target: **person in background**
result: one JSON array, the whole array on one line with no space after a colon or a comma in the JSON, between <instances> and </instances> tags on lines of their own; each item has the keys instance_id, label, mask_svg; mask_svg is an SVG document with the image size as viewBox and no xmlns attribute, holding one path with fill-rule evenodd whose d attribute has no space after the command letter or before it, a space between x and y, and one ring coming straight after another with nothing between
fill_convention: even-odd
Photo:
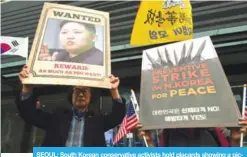
<instances>
[{"instance_id":1,"label":"person in background","mask_svg":"<svg viewBox=\"0 0 247 157\"><path fill-rule=\"evenodd\" d=\"M163 129L160 133L158 146L161 147L230 147L228 146L239 147L240 145L241 132L245 136L247 136L247 119L243 118L241 118L239 122L240 125L243 125L243 127L239 129L240 128L229 128L231 129L223 128L189 128L167 129ZM145 131L139 130L139 136L141 137L145 136L147 140L147 142L150 147L154 147L155 145L150 135L150 131ZM138 128L141 128L142 124L139 124Z\"/></svg>"},{"instance_id":2,"label":"person in background","mask_svg":"<svg viewBox=\"0 0 247 157\"><path fill-rule=\"evenodd\" d=\"M93 103L93 93L91 88L83 86L75 86L70 88L68 95L68 99L72 106L67 109L60 108L56 109L53 113L49 113L36 108L37 96L35 89L30 86L31 85L22 84L22 90L17 97L16 103L20 114L24 121L37 127L43 129L46 133L42 146L49 147L65 147L63 146L72 147L102 147L106 146L104 133L108 130L113 128L121 123L125 115L125 100L121 97L119 93L118 88L120 81L118 77L111 75L109 78L112 87L111 87L110 91L113 101L113 106L111 114L105 115L95 115L89 110L89 106ZM27 66L25 65L22 70L19 74L19 78L22 83L23 79L28 77L29 71Z\"/></svg>"},{"instance_id":3,"label":"person in background","mask_svg":"<svg viewBox=\"0 0 247 157\"><path fill-rule=\"evenodd\" d=\"M48 60L46 61L51 61L70 62L87 64L98 65L103 65L103 52L101 51L95 47L95 42L97 37L96 34L96 30L95 26L91 24L71 21L62 21L60 25L60 29L59 38L60 43L63 47L65 51L50 53L47 45L42 45L41 48L39 56L39 60L43 61Z\"/></svg>"}]
</instances>

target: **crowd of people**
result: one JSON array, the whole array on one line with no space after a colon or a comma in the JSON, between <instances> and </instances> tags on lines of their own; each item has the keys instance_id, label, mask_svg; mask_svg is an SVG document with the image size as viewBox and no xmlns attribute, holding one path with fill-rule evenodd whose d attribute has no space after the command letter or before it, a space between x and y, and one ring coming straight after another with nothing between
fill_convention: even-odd
<instances>
[{"instance_id":1,"label":"crowd of people","mask_svg":"<svg viewBox=\"0 0 247 157\"><path fill-rule=\"evenodd\" d=\"M76 147L89 146L93 147L102 146L106 146L104 133L109 130L121 124L126 112L126 100L120 96L118 88L120 83L120 79L110 74L109 78L111 85L110 93L112 97L113 105L111 114L105 115L95 115L94 112L89 109L89 106L95 103L93 88L82 86L74 86L69 88L68 95L68 100L71 105L66 108L57 108L54 112L50 113L44 111L39 108L36 108L36 104L38 97L35 89L32 85L22 84L22 90L16 101L21 116L25 122L45 130L46 134L42 146L72 146ZM202 128L164 129L159 136L159 146L187 147L200 146L220 147L239 146L240 142L241 132L245 137L247 134L247 118L239 118L239 125L242 127L236 128ZM146 137L147 142L150 147L155 145L150 135L150 131L144 131L139 129L140 138ZM29 70L27 65L25 65L19 74L20 83L21 81L29 76ZM143 127L139 123L138 128Z\"/></svg>"}]
</instances>

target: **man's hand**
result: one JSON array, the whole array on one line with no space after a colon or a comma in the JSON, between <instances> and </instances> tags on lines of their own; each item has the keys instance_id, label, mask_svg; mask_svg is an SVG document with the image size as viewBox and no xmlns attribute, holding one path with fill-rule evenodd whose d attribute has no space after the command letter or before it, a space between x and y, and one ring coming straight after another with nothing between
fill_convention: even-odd
<instances>
[{"instance_id":1,"label":"man's hand","mask_svg":"<svg viewBox=\"0 0 247 157\"><path fill-rule=\"evenodd\" d=\"M22 83L25 78L28 78L29 74L29 70L27 65L24 65L24 66L19 74L19 79L23 86L22 91L23 92L30 92L32 89L31 85L27 85Z\"/></svg>"},{"instance_id":2,"label":"man's hand","mask_svg":"<svg viewBox=\"0 0 247 157\"><path fill-rule=\"evenodd\" d=\"M51 55L50 53L47 45L42 45L40 50L39 59L39 60L46 61L55 61L56 59L57 54L58 56L58 52L54 52L52 56Z\"/></svg>"},{"instance_id":3,"label":"man's hand","mask_svg":"<svg viewBox=\"0 0 247 157\"><path fill-rule=\"evenodd\" d=\"M244 125L240 130L241 134L242 132L244 136L247 136L247 117L245 118L240 118L239 123L240 125Z\"/></svg>"},{"instance_id":4,"label":"man's hand","mask_svg":"<svg viewBox=\"0 0 247 157\"><path fill-rule=\"evenodd\" d=\"M239 129L240 128L232 128L231 131L231 142L233 146L239 146L240 142L241 134L242 132L244 137L247 136L247 119L245 118L240 118L239 120L239 124L242 125L243 125L243 127Z\"/></svg>"},{"instance_id":5,"label":"man's hand","mask_svg":"<svg viewBox=\"0 0 247 157\"><path fill-rule=\"evenodd\" d=\"M141 138L149 133L146 132L148 131L140 130L140 129L142 126L141 122L140 124L139 122L137 126L138 132L138 137Z\"/></svg>"},{"instance_id":6,"label":"man's hand","mask_svg":"<svg viewBox=\"0 0 247 157\"><path fill-rule=\"evenodd\" d=\"M111 84L111 88L110 91L113 99L120 99L121 97L119 93L118 89L120 82L119 78L114 76L115 75L110 75L109 78Z\"/></svg>"},{"instance_id":7,"label":"man's hand","mask_svg":"<svg viewBox=\"0 0 247 157\"><path fill-rule=\"evenodd\" d=\"M109 78L111 85L111 89L114 90L118 89L118 87L120 83L120 82L119 78L114 76L114 75L111 74L109 77Z\"/></svg>"},{"instance_id":8,"label":"man's hand","mask_svg":"<svg viewBox=\"0 0 247 157\"><path fill-rule=\"evenodd\" d=\"M144 137L146 138L147 143L149 147L153 147L154 145L154 144L151 137L150 132L145 130L141 130L139 129L143 126L142 125L140 122L137 126L138 130L138 135L140 139Z\"/></svg>"}]
</instances>

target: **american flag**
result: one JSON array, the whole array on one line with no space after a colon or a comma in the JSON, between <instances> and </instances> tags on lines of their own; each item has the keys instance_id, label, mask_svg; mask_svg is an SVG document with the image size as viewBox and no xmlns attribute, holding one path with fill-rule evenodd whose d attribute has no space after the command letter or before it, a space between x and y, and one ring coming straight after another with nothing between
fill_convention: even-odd
<instances>
[{"instance_id":1,"label":"american flag","mask_svg":"<svg viewBox=\"0 0 247 157\"><path fill-rule=\"evenodd\" d=\"M131 100L126 114L119 129L117 134L116 135L113 143L114 145L126 135L133 129L135 129L137 127L138 121L136 113L134 108L133 103Z\"/></svg>"}]
</instances>

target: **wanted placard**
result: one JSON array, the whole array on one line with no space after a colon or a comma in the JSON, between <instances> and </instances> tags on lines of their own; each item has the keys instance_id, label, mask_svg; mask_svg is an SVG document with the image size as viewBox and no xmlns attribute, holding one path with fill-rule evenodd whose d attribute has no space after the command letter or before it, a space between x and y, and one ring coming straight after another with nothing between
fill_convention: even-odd
<instances>
[{"instance_id":1,"label":"wanted placard","mask_svg":"<svg viewBox=\"0 0 247 157\"><path fill-rule=\"evenodd\" d=\"M46 84L75 85L97 87L106 88L110 88L110 83L107 77L111 74L110 48L109 21L109 13L100 11L77 7L57 4L49 3L45 3L42 11L29 58L28 65L30 69L30 74L29 78L24 80L24 84Z\"/></svg>"}]
</instances>

